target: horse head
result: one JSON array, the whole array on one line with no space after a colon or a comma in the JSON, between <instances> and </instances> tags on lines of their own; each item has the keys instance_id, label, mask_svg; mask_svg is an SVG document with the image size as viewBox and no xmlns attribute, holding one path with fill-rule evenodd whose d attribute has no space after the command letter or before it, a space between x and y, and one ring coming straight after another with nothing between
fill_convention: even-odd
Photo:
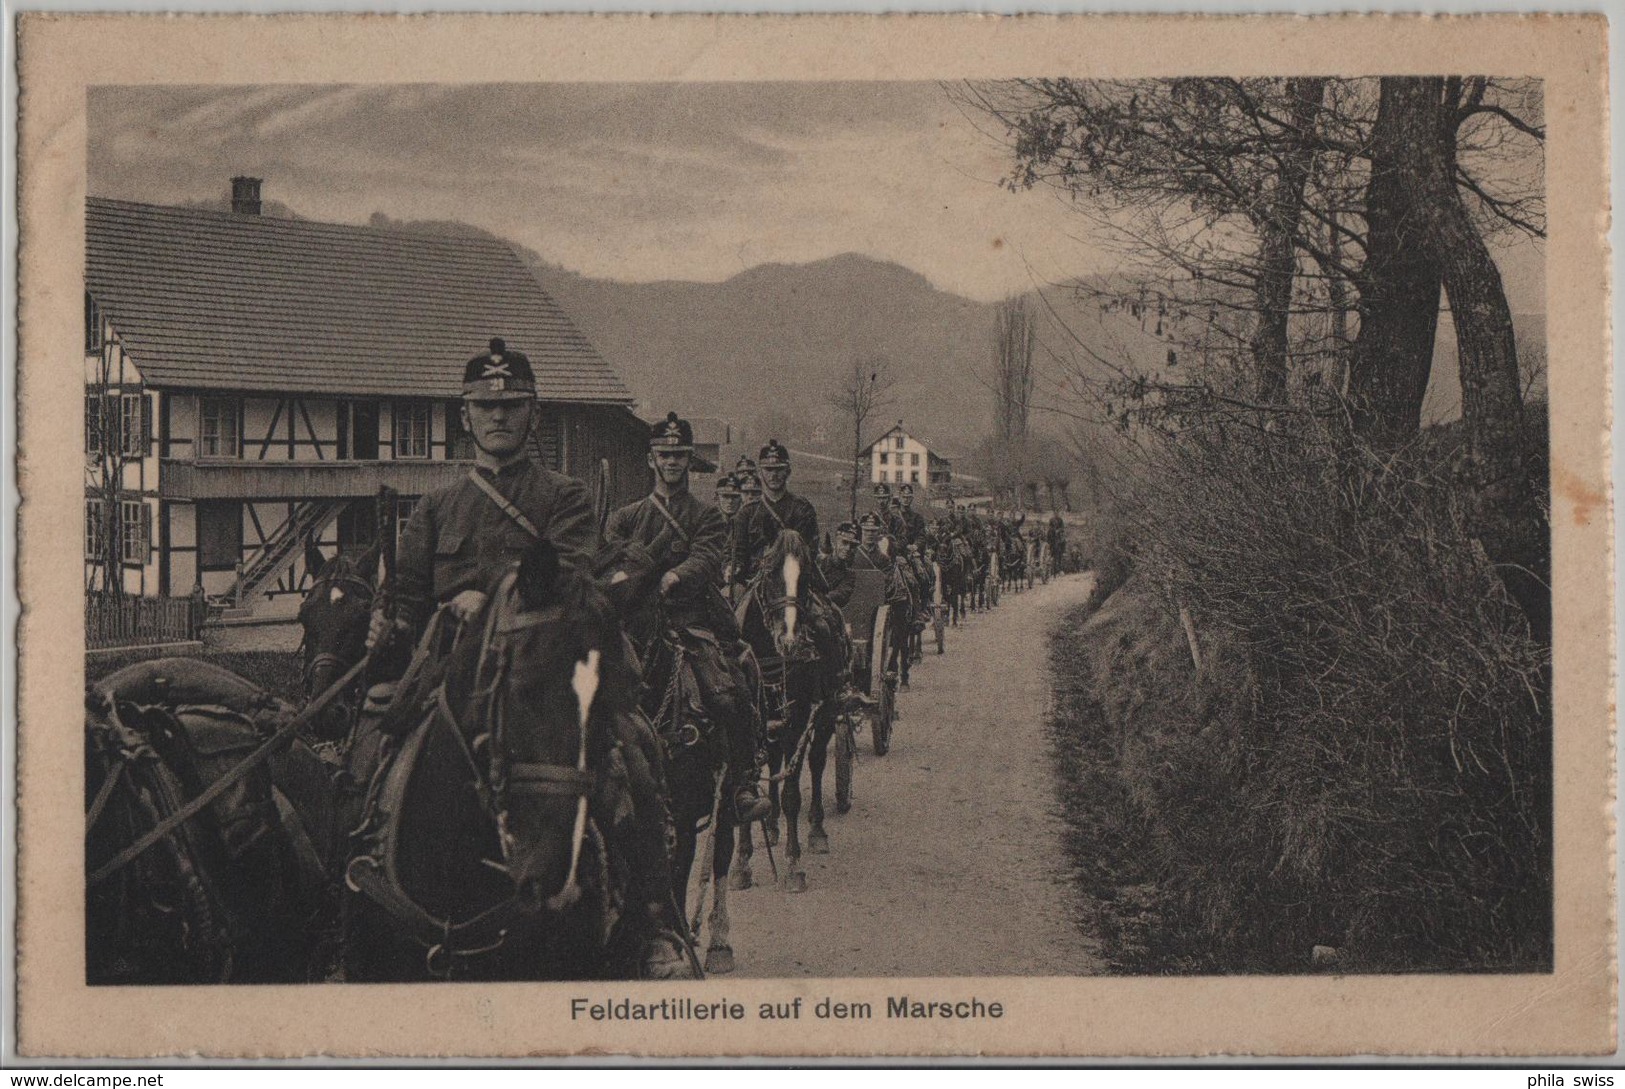
<instances>
[{"instance_id":1,"label":"horse head","mask_svg":"<svg viewBox=\"0 0 1625 1089\"><path fill-rule=\"evenodd\" d=\"M796 530L786 528L782 530L764 555L761 566L762 574L758 588L757 601L774 639L775 646L784 657L794 657L796 652L811 646L810 634L801 622L804 617L814 570L815 558L808 544Z\"/></svg>"},{"instance_id":2,"label":"horse head","mask_svg":"<svg viewBox=\"0 0 1625 1089\"><path fill-rule=\"evenodd\" d=\"M303 687L307 700L324 691L365 653L365 641L377 587L380 547L376 542L362 553L342 552L325 561L319 548L307 540L306 561L315 578L300 607L297 618L303 629ZM350 709L341 697L324 715L316 730L325 736L342 731L348 720Z\"/></svg>"},{"instance_id":3,"label":"horse head","mask_svg":"<svg viewBox=\"0 0 1625 1089\"><path fill-rule=\"evenodd\" d=\"M496 820L501 862L519 898L530 907L562 912L580 898L586 841L597 834L588 826L588 799L613 745L613 708L607 694L609 659L620 653L620 630L611 606L587 574L561 564L554 548L543 540L496 582L481 613L471 620L453 651L446 679L446 702L471 754Z\"/></svg>"}]
</instances>

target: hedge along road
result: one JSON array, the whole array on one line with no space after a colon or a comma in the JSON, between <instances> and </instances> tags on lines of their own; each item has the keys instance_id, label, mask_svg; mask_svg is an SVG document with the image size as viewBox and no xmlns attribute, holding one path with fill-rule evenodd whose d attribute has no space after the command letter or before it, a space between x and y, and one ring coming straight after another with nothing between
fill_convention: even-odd
<instances>
[{"instance_id":1,"label":"hedge along road","mask_svg":"<svg viewBox=\"0 0 1625 1089\"><path fill-rule=\"evenodd\" d=\"M1068 872L1045 720L1050 701L1047 635L1068 608L1087 599L1093 575L1067 576L1019 594L1005 594L992 612L972 614L947 636L947 654L938 657L928 631L924 662L913 669L888 756L875 758L867 730L860 735L852 811L834 814L833 758L824 776L831 854L804 856L809 889L790 895L774 884L758 826L753 889L728 893L738 977L1089 975L1105 970L1093 943L1076 922L1077 889ZM782 840L774 853L782 868Z\"/></svg>"}]
</instances>

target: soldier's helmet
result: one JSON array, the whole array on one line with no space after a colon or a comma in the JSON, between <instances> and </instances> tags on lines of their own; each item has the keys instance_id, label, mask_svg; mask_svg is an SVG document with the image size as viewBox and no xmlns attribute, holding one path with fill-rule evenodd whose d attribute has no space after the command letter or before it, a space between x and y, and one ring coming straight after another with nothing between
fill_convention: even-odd
<instances>
[{"instance_id":1,"label":"soldier's helmet","mask_svg":"<svg viewBox=\"0 0 1625 1089\"><path fill-rule=\"evenodd\" d=\"M741 492L745 499L749 500L760 496L762 492L762 486L759 478L754 470L740 475L740 482Z\"/></svg>"},{"instance_id":2,"label":"soldier's helmet","mask_svg":"<svg viewBox=\"0 0 1625 1089\"><path fill-rule=\"evenodd\" d=\"M653 424L650 431L649 444L651 451L690 451L694 450L692 427L688 421L680 419L676 412L669 412L664 419Z\"/></svg>"},{"instance_id":3,"label":"soldier's helmet","mask_svg":"<svg viewBox=\"0 0 1625 1089\"><path fill-rule=\"evenodd\" d=\"M899 491L899 495L905 497L910 497L914 495L914 489L912 484L906 483L900 486Z\"/></svg>"},{"instance_id":4,"label":"soldier's helmet","mask_svg":"<svg viewBox=\"0 0 1625 1089\"><path fill-rule=\"evenodd\" d=\"M891 493L888 485L884 483L878 483L874 485L872 495L877 500L884 500L889 499Z\"/></svg>"},{"instance_id":5,"label":"soldier's helmet","mask_svg":"<svg viewBox=\"0 0 1625 1089\"><path fill-rule=\"evenodd\" d=\"M718 496L726 498L739 497L742 493L738 477L732 473L719 475L716 487Z\"/></svg>"},{"instance_id":6,"label":"soldier's helmet","mask_svg":"<svg viewBox=\"0 0 1625 1089\"><path fill-rule=\"evenodd\" d=\"M862 531L871 531L879 532L883 527L881 521L877 515L872 512L868 512L861 517L858 524L858 528Z\"/></svg>"},{"instance_id":7,"label":"soldier's helmet","mask_svg":"<svg viewBox=\"0 0 1625 1089\"><path fill-rule=\"evenodd\" d=\"M857 526L853 522L845 521L836 526L835 535L838 540L844 543L856 543L859 536Z\"/></svg>"},{"instance_id":8,"label":"soldier's helmet","mask_svg":"<svg viewBox=\"0 0 1625 1089\"><path fill-rule=\"evenodd\" d=\"M504 401L534 401L536 393L536 384L530 361L522 352L509 350L501 338L491 338L487 352L473 357L465 365L462 393L462 400L481 402Z\"/></svg>"},{"instance_id":9,"label":"soldier's helmet","mask_svg":"<svg viewBox=\"0 0 1625 1089\"><path fill-rule=\"evenodd\" d=\"M737 461L735 467L735 472L739 474L749 473L754 474L757 468L757 462L747 455L741 455Z\"/></svg>"},{"instance_id":10,"label":"soldier's helmet","mask_svg":"<svg viewBox=\"0 0 1625 1089\"><path fill-rule=\"evenodd\" d=\"M789 452L781 445L777 439L770 439L767 444L760 449L758 456L758 463L762 469L774 467L789 467L790 463Z\"/></svg>"}]
</instances>

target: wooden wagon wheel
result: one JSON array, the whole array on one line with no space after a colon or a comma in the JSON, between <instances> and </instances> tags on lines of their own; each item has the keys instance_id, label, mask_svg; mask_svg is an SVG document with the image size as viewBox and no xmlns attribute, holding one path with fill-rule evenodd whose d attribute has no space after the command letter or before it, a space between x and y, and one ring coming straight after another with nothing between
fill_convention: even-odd
<instances>
[{"instance_id":1,"label":"wooden wagon wheel","mask_svg":"<svg viewBox=\"0 0 1625 1089\"><path fill-rule=\"evenodd\" d=\"M887 660L890 649L890 607L882 606L875 615L870 646L870 694L877 699L879 706L872 733L872 745L876 756L884 756L889 750L894 714L894 684L887 672Z\"/></svg>"}]
</instances>

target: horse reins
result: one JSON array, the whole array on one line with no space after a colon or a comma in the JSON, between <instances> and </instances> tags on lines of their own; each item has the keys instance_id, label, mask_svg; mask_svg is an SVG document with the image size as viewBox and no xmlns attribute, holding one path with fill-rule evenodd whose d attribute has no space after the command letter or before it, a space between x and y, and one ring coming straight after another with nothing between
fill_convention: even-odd
<instances>
[{"instance_id":1,"label":"horse reins","mask_svg":"<svg viewBox=\"0 0 1625 1089\"><path fill-rule=\"evenodd\" d=\"M512 662L505 638L512 633L557 619L563 614L556 607L542 608L501 623L501 602L507 599L517 575L511 571L497 589L483 630L473 693L475 708L490 725L489 731L469 741L453 709L443 680L436 687L421 730L440 720L454 735L473 775L473 786L489 816L496 822L505 863L510 857L512 837L507 828L507 795L515 793L569 796L578 801L572 832L569 870L560 889L539 904L522 897L517 885L512 896L461 924L437 918L422 907L385 871L376 853L355 856L346 869L346 882L354 891L363 892L411 930L419 942L428 947L427 961L432 974L449 974L451 959L493 952L504 943L510 923L543 907L556 912L572 906L580 897L579 869L582 850L589 833L598 838L588 819L588 800L598 781L588 769L588 724L596 693L601 651L589 650L585 661L577 661L572 685L576 692L580 721L576 765L507 760L504 744L506 709L497 694ZM475 751L482 743L488 747L489 770L481 770ZM485 663L494 661L487 680ZM435 965L445 963L444 973Z\"/></svg>"}]
</instances>

